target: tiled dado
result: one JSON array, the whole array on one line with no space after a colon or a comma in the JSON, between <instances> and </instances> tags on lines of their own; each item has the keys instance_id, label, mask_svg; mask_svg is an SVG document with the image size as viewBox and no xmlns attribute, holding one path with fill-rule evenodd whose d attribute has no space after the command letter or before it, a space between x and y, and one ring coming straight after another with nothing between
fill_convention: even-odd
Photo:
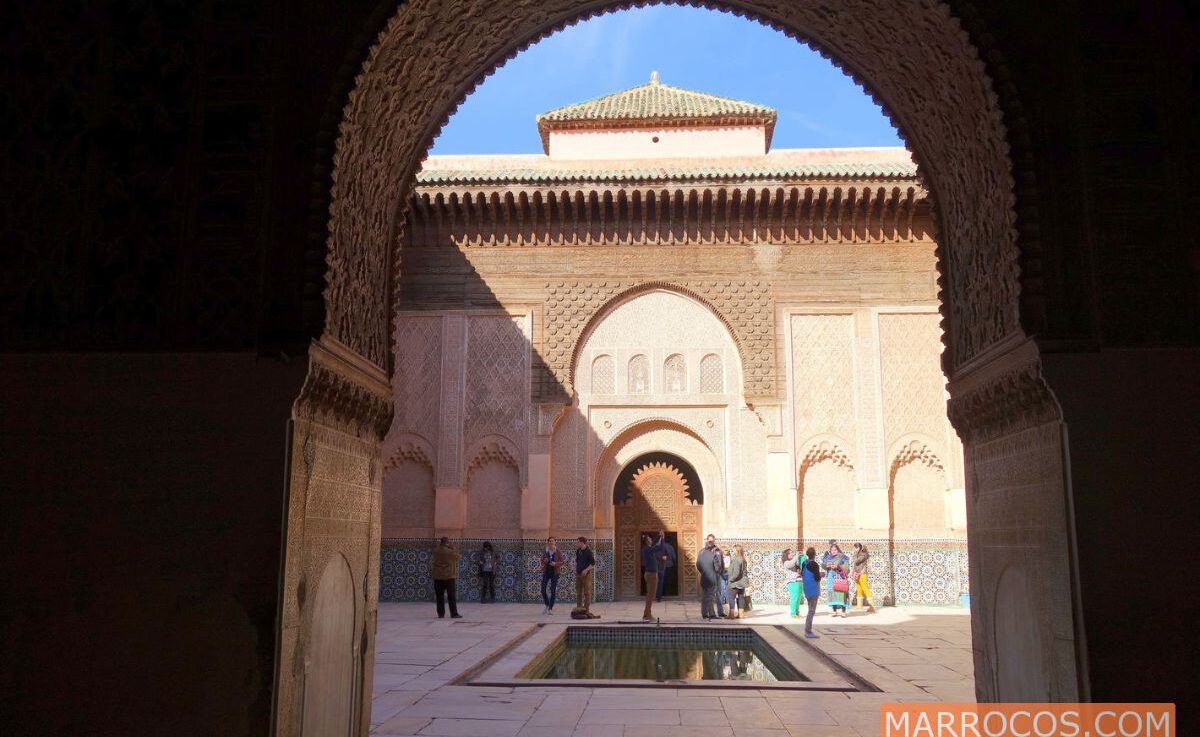
<instances>
[{"instance_id":1,"label":"tiled dado","mask_svg":"<svg viewBox=\"0 0 1200 737\"><path fill-rule=\"evenodd\" d=\"M965 540L937 539L905 540L863 539L842 542L850 552L854 541L863 543L871 553L868 576L874 604L887 603L918 605L958 605L963 594L969 593L967 547ZM795 540L761 539L736 539L729 542L743 545L750 569L750 592L752 600L770 603L786 603L788 598L781 555L783 548L804 549L810 546L816 548L818 561L828 545L828 539L797 544ZM822 581L821 603L825 604L826 588Z\"/></svg>"},{"instance_id":2,"label":"tiled dado","mask_svg":"<svg viewBox=\"0 0 1200 737\"><path fill-rule=\"evenodd\" d=\"M431 538L386 538L382 541L380 560L380 601L433 601L433 587L431 575L432 551L438 540ZM545 540L502 539L490 538L493 548L501 558L495 579L496 600L507 602L541 602L540 587L541 578L540 557L545 545ZM481 583L476 558L484 539L466 538L452 541L452 545L461 552L458 568L457 594L459 601L480 601ZM596 559L596 569L594 575L595 601L613 601L613 548L611 540L593 540L591 545ZM558 601L573 603L575 596L574 540L561 547L564 557L558 584Z\"/></svg>"},{"instance_id":3,"label":"tiled dado","mask_svg":"<svg viewBox=\"0 0 1200 737\"><path fill-rule=\"evenodd\" d=\"M899 604L934 605L958 605L962 594L969 593L966 540L935 539L911 540L861 539L871 552L870 585L877 604L889 601ZM381 541L380 601L431 601L434 595L430 573L432 551L437 541L431 538L392 538ZM540 602L540 555L544 545L543 540L490 539L501 559L495 583L497 601ZM787 601L786 581L779 557L784 548L816 547L819 556L828 540L811 541L798 545L795 540L771 539L732 539L726 542L742 544L750 566L750 593L754 602L783 603ZM460 601L478 601L480 597L480 578L474 558L484 540L471 538L452 541L463 554L459 563L457 592ZM591 542L596 558L595 601L613 600L614 553L612 540L596 539ZM574 544L563 547L565 559L559 581L559 601L570 602L574 599Z\"/></svg>"}]
</instances>

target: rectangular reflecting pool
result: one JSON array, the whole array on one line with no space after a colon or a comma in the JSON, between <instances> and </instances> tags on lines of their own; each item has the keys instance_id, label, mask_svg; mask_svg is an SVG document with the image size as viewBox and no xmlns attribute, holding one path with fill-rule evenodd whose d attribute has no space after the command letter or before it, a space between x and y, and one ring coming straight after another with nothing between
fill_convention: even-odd
<instances>
[{"instance_id":1,"label":"rectangular reflecting pool","mask_svg":"<svg viewBox=\"0 0 1200 737\"><path fill-rule=\"evenodd\" d=\"M612 628L589 626L569 628L520 674L525 678L564 680L727 681L766 683L810 680L780 655L756 632L748 628Z\"/></svg>"},{"instance_id":2,"label":"rectangular reflecting pool","mask_svg":"<svg viewBox=\"0 0 1200 737\"><path fill-rule=\"evenodd\" d=\"M457 685L517 688L524 687L600 688L609 687L657 689L777 691L848 691L878 690L829 658L784 625L704 625L687 623L650 625L619 622L615 624L534 624L502 645L453 682Z\"/></svg>"}]
</instances>

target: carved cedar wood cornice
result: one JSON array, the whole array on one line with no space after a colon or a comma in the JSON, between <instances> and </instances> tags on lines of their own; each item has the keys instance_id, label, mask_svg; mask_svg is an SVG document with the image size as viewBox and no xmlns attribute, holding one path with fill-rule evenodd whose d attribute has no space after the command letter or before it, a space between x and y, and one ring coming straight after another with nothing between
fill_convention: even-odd
<instances>
[{"instance_id":1,"label":"carved cedar wood cornice","mask_svg":"<svg viewBox=\"0 0 1200 737\"><path fill-rule=\"evenodd\" d=\"M414 247L456 246L461 247L684 243L707 244L861 242L865 243L906 242L931 239L930 207L925 190L915 182L809 185L746 184L733 186L541 188L527 187L419 188L410 203L404 244Z\"/></svg>"},{"instance_id":2,"label":"carved cedar wood cornice","mask_svg":"<svg viewBox=\"0 0 1200 737\"><path fill-rule=\"evenodd\" d=\"M392 399L386 378L379 369L355 354L349 349L328 336L323 336L321 340L311 345L309 371L300 394L293 407L293 416L341 428L356 435L380 441L391 425Z\"/></svg>"},{"instance_id":3,"label":"carved cedar wood cornice","mask_svg":"<svg viewBox=\"0 0 1200 737\"><path fill-rule=\"evenodd\" d=\"M1062 419L1061 409L1052 391L1042 375L1041 364L1036 347L1030 339L1005 341L1004 349L987 356L990 360L976 362L951 381L948 411L951 422L966 444L985 442L1002 436Z\"/></svg>"}]
</instances>

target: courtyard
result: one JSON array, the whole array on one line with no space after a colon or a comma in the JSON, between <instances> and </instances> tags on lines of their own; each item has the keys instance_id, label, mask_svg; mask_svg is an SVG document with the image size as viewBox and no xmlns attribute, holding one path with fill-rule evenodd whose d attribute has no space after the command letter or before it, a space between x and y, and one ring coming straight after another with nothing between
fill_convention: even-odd
<instances>
[{"instance_id":1,"label":"courtyard","mask_svg":"<svg viewBox=\"0 0 1200 737\"><path fill-rule=\"evenodd\" d=\"M372 735L425 735L445 737L614 737L694 735L741 737L803 737L878 735L879 704L900 701L973 701L975 697L969 611L950 607L886 607L873 614L855 612L845 619L832 620L824 607L816 615L814 628L822 637L806 642L877 691L809 692L748 688L646 687L473 686L464 684L510 645L523 640L543 625L575 624L568 616L570 602L561 602L555 614L547 617L536 604L463 604L461 620L435 618L433 603L380 603L370 724ZM802 624L788 617L786 607L766 604L739 621L716 621L711 626L785 627L799 633ZM702 624L698 602L669 600L654 607L661 624ZM629 600L595 606L602 618L593 622L607 624L640 619L642 602Z\"/></svg>"}]
</instances>

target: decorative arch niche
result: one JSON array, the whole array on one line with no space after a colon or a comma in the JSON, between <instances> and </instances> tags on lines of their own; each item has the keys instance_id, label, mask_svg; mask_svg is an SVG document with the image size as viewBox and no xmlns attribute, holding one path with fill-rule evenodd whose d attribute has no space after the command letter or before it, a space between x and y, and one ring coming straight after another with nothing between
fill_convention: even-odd
<instances>
[{"instance_id":1,"label":"decorative arch niche","mask_svg":"<svg viewBox=\"0 0 1200 737\"><path fill-rule=\"evenodd\" d=\"M891 538L898 539L913 537L942 537L947 534L946 481L944 465L939 457L924 440L914 439L902 446L891 461L888 477L889 522ZM942 525L932 529L928 524L929 519L942 519Z\"/></svg>"}]
</instances>

